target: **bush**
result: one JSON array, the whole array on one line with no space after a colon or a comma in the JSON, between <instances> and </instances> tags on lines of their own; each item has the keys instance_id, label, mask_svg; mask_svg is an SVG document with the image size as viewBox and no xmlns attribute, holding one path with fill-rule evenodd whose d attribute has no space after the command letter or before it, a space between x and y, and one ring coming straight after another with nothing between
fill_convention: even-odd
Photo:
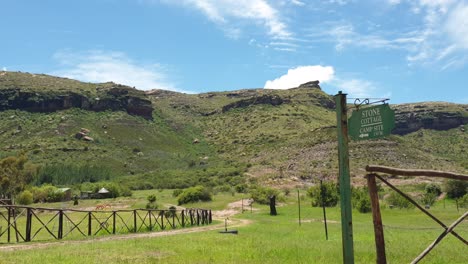
<instances>
[{"instance_id":1,"label":"bush","mask_svg":"<svg viewBox=\"0 0 468 264\"><path fill-rule=\"evenodd\" d=\"M183 190L183 191L178 197L178 205L186 204L191 202L206 201L210 201L212 200L212 196L211 194L205 187L201 186L194 186L196 187L191 187Z\"/></svg>"},{"instance_id":2,"label":"bush","mask_svg":"<svg viewBox=\"0 0 468 264\"><path fill-rule=\"evenodd\" d=\"M147 197L148 203L146 205L146 209L158 209L158 206L156 202L157 198L155 195L150 195Z\"/></svg>"},{"instance_id":3,"label":"bush","mask_svg":"<svg viewBox=\"0 0 468 264\"><path fill-rule=\"evenodd\" d=\"M35 187L31 188L31 192L33 196L33 201L37 203L38 202L58 202L62 201L64 197L64 193L59 191L59 189L54 186L50 185L44 185L40 187Z\"/></svg>"},{"instance_id":4,"label":"bush","mask_svg":"<svg viewBox=\"0 0 468 264\"><path fill-rule=\"evenodd\" d=\"M468 181L456 180L447 180L445 184L445 189L447 193L447 197L450 198L454 199L462 197L466 194L467 194L468 182Z\"/></svg>"},{"instance_id":5,"label":"bush","mask_svg":"<svg viewBox=\"0 0 468 264\"><path fill-rule=\"evenodd\" d=\"M262 204L269 204L270 202L269 197L273 195L277 196L276 197L276 201L284 201L284 198L280 195L280 191L276 189L265 187L256 186L250 189L251 198L257 203Z\"/></svg>"},{"instance_id":6,"label":"bush","mask_svg":"<svg viewBox=\"0 0 468 264\"><path fill-rule=\"evenodd\" d=\"M181 189L175 189L172 194L173 197L177 197L184 191Z\"/></svg>"},{"instance_id":7,"label":"bush","mask_svg":"<svg viewBox=\"0 0 468 264\"><path fill-rule=\"evenodd\" d=\"M366 213L370 212L372 208L371 207L370 197L369 195L368 188L364 187L360 187L356 188L352 188L352 204L353 208L357 209L360 213Z\"/></svg>"},{"instance_id":8,"label":"bush","mask_svg":"<svg viewBox=\"0 0 468 264\"><path fill-rule=\"evenodd\" d=\"M466 194L461 198L460 198L458 202L459 202L459 206L463 208L468 208L468 194Z\"/></svg>"},{"instance_id":9,"label":"bush","mask_svg":"<svg viewBox=\"0 0 468 264\"><path fill-rule=\"evenodd\" d=\"M411 208L415 206L408 200L399 194L395 192L391 192L388 198L387 199L387 203L390 205L392 205L398 208Z\"/></svg>"},{"instance_id":10,"label":"bush","mask_svg":"<svg viewBox=\"0 0 468 264\"><path fill-rule=\"evenodd\" d=\"M435 202L438 196L436 193L432 192L428 192L424 194L421 199L421 203L425 205L429 205L432 206Z\"/></svg>"},{"instance_id":11,"label":"bush","mask_svg":"<svg viewBox=\"0 0 468 264\"><path fill-rule=\"evenodd\" d=\"M18 196L17 200L18 204L24 205L28 205L33 203L33 195L30 191L24 190L26 191L21 192Z\"/></svg>"},{"instance_id":12,"label":"bush","mask_svg":"<svg viewBox=\"0 0 468 264\"><path fill-rule=\"evenodd\" d=\"M441 187L437 184L433 183L430 183L426 185L425 190L426 194L430 194L429 193L435 194L435 196L439 196L442 192L442 191Z\"/></svg>"},{"instance_id":13,"label":"bush","mask_svg":"<svg viewBox=\"0 0 468 264\"><path fill-rule=\"evenodd\" d=\"M322 206L322 202L326 207L332 207L336 206L339 200L339 194L338 185L334 182L323 182L322 187L324 193L323 195L324 199L322 201L322 194L321 190L320 185L316 185L310 188L309 188L307 192L308 196L312 198L312 206L317 207Z\"/></svg>"},{"instance_id":14,"label":"bush","mask_svg":"<svg viewBox=\"0 0 468 264\"><path fill-rule=\"evenodd\" d=\"M147 200L151 203L155 203L157 199L155 195L149 195L147 198Z\"/></svg>"}]
</instances>

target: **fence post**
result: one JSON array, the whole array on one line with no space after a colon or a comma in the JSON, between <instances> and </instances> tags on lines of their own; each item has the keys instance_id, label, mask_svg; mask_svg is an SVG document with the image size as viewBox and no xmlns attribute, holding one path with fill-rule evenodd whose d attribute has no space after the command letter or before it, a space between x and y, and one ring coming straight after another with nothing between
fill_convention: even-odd
<instances>
[{"instance_id":1,"label":"fence post","mask_svg":"<svg viewBox=\"0 0 468 264\"><path fill-rule=\"evenodd\" d=\"M212 212L210 208L209 213L209 224L213 223L212 222Z\"/></svg>"},{"instance_id":2,"label":"fence post","mask_svg":"<svg viewBox=\"0 0 468 264\"><path fill-rule=\"evenodd\" d=\"M182 227L185 227L185 219L184 210L182 210L181 213L182 223Z\"/></svg>"},{"instance_id":3,"label":"fence post","mask_svg":"<svg viewBox=\"0 0 468 264\"><path fill-rule=\"evenodd\" d=\"M137 231L137 210L134 210L134 233L138 232Z\"/></svg>"},{"instance_id":4,"label":"fence post","mask_svg":"<svg viewBox=\"0 0 468 264\"><path fill-rule=\"evenodd\" d=\"M8 228L7 230L8 234L7 232L8 243L10 243L11 237L11 232L10 228L11 224L11 207L7 207L8 211Z\"/></svg>"},{"instance_id":5,"label":"fence post","mask_svg":"<svg viewBox=\"0 0 468 264\"><path fill-rule=\"evenodd\" d=\"M200 224L200 213L198 208L196 212L197 216L197 226L201 225Z\"/></svg>"},{"instance_id":6,"label":"fence post","mask_svg":"<svg viewBox=\"0 0 468 264\"><path fill-rule=\"evenodd\" d=\"M88 236L91 236L92 234L92 214L91 210L88 214Z\"/></svg>"},{"instance_id":7,"label":"fence post","mask_svg":"<svg viewBox=\"0 0 468 264\"><path fill-rule=\"evenodd\" d=\"M32 218L31 220L32 215L31 208L27 208L26 218L27 216L26 223L26 236L25 240L26 242L30 242L31 240L31 230Z\"/></svg>"},{"instance_id":8,"label":"fence post","mask_svg":"<svg viewBox=\"0 0 468 264\"><path fill-rule=\"evenodd\" d=\"M190 209L189 213L190 213L191 226L195 225L194 224L194 218L193 209Z\"/></svg>"},{"instance_id":9,"label":"fence post","mask_svg":"<svg viewBox=\"0 0 468 264\"><path fill-rule=\"evenodd\" d=\"M384 237L383 226L381 216L378 193L375 177L373 174L369 174L365 177L367 177L368 188L371 201L372 212L374 229L377 258L377 264L386 264L385 242Z\"/></svg>"},{"instance_id":10,"label":"fence post","mask_svg":"<svg viewBox=\"0 0 468 264\"><path fill-rule=\"evenodd\" d=\"M63 237L63 210L59 210L59 218L58 235L58 239L62 239Z\"/></svg>"},{"instance_id":11,"label":"fence post","mask_svg":"<svg viewBox=\"0 0 468 264\"><path fill-rule=\"evenodd\" d=\"M115 234L116 230L116 211L113 211L113 234Z\"/></svg>"},{"instance_id":12,"label":"fence post","mask_svg":"<svg viewBox=\"0 0 468 264\"><path fill-rule=\"evenodd\" d=\"M152 225L152 218L151 220L152 215L152 211L150 210L148 210L149 218L149 228L151 232L153 228Z\"/></svg>"}]
</instances>

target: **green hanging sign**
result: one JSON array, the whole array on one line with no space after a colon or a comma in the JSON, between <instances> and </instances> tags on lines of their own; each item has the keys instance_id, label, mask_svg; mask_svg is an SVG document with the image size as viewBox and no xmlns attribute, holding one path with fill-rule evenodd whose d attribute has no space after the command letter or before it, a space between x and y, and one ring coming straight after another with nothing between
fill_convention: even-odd
<instances>
[{"instance_id":1,"label":"green hanging sign","mask_svg":"<svg viewBox=\"0 0 468 264\"><path fill-rule=\"evenodd\" d=\"M388 104L383 104L370 107L362 107L352 112L352 114L348 121L349 130L348 135L354 140L359 140L374 139L384 137L389 135L394 127L395 123L395 116L394 111L390 108Z\"/></svg>"}]
</instances>

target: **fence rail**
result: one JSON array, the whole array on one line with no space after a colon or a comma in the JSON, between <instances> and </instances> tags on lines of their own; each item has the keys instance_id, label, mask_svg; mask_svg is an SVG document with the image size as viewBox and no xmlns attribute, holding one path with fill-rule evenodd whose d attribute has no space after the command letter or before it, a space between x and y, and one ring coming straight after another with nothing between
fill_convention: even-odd
<instances>
[{"instance_id":1,"label":"fence rail","mask_svg":"<svg viewBox=\"0 0 468 264\"><path fill-rule=\"evenodd\" d=\"M24 206L4 205L0 205L0 243L5 243L39 241L43 240L87 237L103 235L121 234L143 232L168 230L193 226L206 225L212 223L212 214L211 210L201 209L167 210L145 209L121 210L85 210L41 208Z\"/></svg>"}]
</instances>

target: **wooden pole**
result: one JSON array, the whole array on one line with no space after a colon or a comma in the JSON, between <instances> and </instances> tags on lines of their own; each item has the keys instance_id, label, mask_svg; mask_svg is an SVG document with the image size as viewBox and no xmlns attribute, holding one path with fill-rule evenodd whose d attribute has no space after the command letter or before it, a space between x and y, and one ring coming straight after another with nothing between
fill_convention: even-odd
<instances>
[{"instance_id":1,"label":"wooden pole","mask_svg":"<svg viewBox=\"0 0 468 264\"><path fill-rule=\"evenodd\" d=\"M11 224L11 207L7 207L8 215L8 219L7 236L8 243L10 243L11 237L11 232L10 228Z\"/></svg>"},{"instance_id":2,"label":"wooden pole","mask_svg":"<svg viewBox=\"0 0 468 264\"><path fill-rule=\"evenodd\" d=\"M328 240L328 230L327 225L326 210L324 200L325 202L325 189L324 191L322 180L320 180L320 188L322 204L323 213L324 225L325 230L326 240Z\"/></svg>"},{"instance_id":3,"label":"wooden pole","mask_svg":"<svg viewBox=\"0 0 468 264\"><path fill-rule=\"evenodd\" d=\"M182 223L182 227L185 227L185 210L182 210L181 213Z\"/></svg>"},{"instance_id":4,"label":"wooden pole","mask_svg":"<svg viewBox=\"0 0 468 264\"><path fill-rule=\"evenodd\" d=\"M112 233L115 234L116 232L116 211L113 211L113 227L112 231L113 229Z\"/></svg>"},{"instance_id":5,"label":"wooden pole","mask_svg":"<svg viewBox=\"0 0 468 264\"><path fill-rule=\"evenodd\" d=\"M88 214L88 236L91 236L92 234L92 214L91 210Z\"/></svg>"},{"instance_id":6,"label":"wooden pole","mask_svg":"<svg viewBox=\"0 0 468 264\"><path fill-rule=\"evenodd\" d=\"M414 170L402 169L390 167L374 165L366 165L366 171L371 172L377 172L384 173L392 175L411 176L419 176L434 177L438 177L452 179L463 180L468 181L468 175L446 172L430 170Z\"/></svg>"},{"instance_id":7,"label":"wooden pole","mask_svg":"<svg viewBox=\"0 0 468 264\"><path fill-rule=\"evenodd\" d=\"M297 191L298 207L298 212L299 222L299 226L301 226L301 210L300 199L299 188Z\"/></svg>"},{"instance_id":8,"label":"wooden pole","mask_svg":"<svg viewBox=\"0 0 468 264\"><path fill-rule=\"evenodd\" d=\"M32 218L31 208L27 208L26 215L26 229L25 240L26 242L30 242L31 240L31 219L32 221L31 216Z\"/></svg>"},{"instance_id":9,"label":"wooden pole","mask_svg":"<svg viewBox=\"0 0 468 264\"><path fill-rule=\"evenodd\" d=\"M375 238L375 242L377 257L377 264L386 264L385 240L384 237L383 226L381 216L379 201L378 192L375 177L376 176L372 174L367 174L367 181L371 203L372 212L374 229Z\"/></svg>"},{"instance_id":10,"label":"wooden pole","mask_svg":"<svg viewBox=\"0 0 468 264\"><path fill-rule=\"evenodd\" d=\"M59 210L59 215L58 222L59 220L58 227L58 239L62 239L63 237L63 210Z\"/></svg>"},{"instance_id":11,"label":"wooden pole","mask_svg":"<svg viewBox=\"0 0 468 264\"><path fill-rule=\"evenodd\" d=\"M137 231L137 210L133 210L133 214L134 218L133 216L134 220L133 218L134 222L134 233L138 232Z\"/></svg>"},{"instance_id":12,"label":"wooden pole","mask_svg":"<svg viewBox=\"0 0 468 264\"><path fill-rule=\"evenodd\" d=\"M341 215L342 237L343 263L348 264L354 264L353 236L352 221L351 196L350 174L349 163L348 134L346 95L340 91L335 97L337 120L338 147L339 163L339 178Z\"/></svg>"}]
</instances>

